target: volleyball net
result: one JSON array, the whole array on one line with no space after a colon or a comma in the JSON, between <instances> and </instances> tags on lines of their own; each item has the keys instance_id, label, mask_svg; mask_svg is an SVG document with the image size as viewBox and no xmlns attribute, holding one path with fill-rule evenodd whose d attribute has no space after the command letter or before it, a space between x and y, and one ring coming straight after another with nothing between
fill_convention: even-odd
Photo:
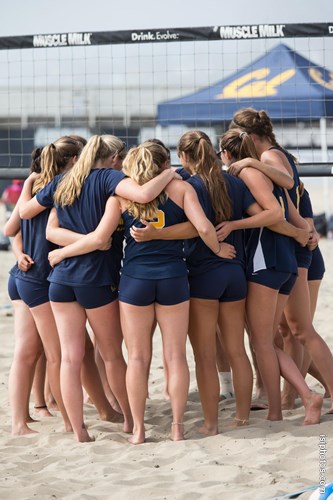
<instances>
[{"instance_id":1,"label":"volleyball net","mask_svg":"<svg viewBox=\"0 0 333 500\"><path fill-rule=\"evenodd\" d=\"M173 163L177 161L174 153L178 139L185 130L198 128L207 132L216 147L220 135L227 129L233 113L237 110L248 106L266 110L273 121L278 141L297 156L306 175L332 175L333 145L333 23L315 23L311 24L273 24L137 30L124 31L40 34L0 38L0 178L24 177L34 147L46 145L64 134L77 134L88 138L94 134L115 134L125 141L128 147L138 144L147 138L158 137L171 149Z\"/></svg>"}]
</instances>

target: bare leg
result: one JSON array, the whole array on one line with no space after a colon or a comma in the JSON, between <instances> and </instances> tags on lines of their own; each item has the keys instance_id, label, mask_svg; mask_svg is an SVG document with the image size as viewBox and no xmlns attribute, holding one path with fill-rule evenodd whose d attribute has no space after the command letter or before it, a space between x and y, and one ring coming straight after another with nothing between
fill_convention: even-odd
<instances>
[{"instance_id":1,"label":"bare leg","mask_svg":"<svg viewBox=\"0 0 333 500\"><path fill-rule=\"evenodd\" d=\"M321 409L323 401L322 397L317 394L311 392L311 391L305 382L304 378L296 365L290 356L280 349L276 348L278 358L282 376L287 379L290 384L301 397L305 410L305 414L304 425L318 424L320 421Z\"/></svg>"},{"instance_id":2,"label":"bare leg","mask_svg":"<svg viewBox=\"0 0 333 500\"><path fill-rule=\"evenodd\" d=\"M151 332L153 323L155 319L155 311L154 304L147 306L136 306L122 302L120 302L121 324L128 353L128 363L126 375L126 384L129 401L133 417L133 436L128 440L132 444L142 444L145 440L144 418L146 402L148 391L149 367L150 367L152 352L152 337Z\"/></svg>"},{"instance_id":3,"label":"bare leg","mask_svg":"<svg viewBox=\"0 0 333 500\"><path fill-rule=\"evenodd\" d=\"M204 425L199 431L207 435L216 435L218 432L218 413L219 391L219 382L216 364L216 329L219 311L219 304L217 300L207 300L194 298L190 300L190 312L189 335L195 359L196 376L204 417Z\"/></svg>"},{"instance_id":4,"label":"bare leg","mask_svg":"<svg viewBox=\"0 0 333 500\"><path fill-rule=\"evenodd\" d=\"M14 322L15 344L13 361L11 366L8 383L9 387L9 399L11 408L12 420L12 435L21 435L35 432L26 423L30 420L29 411L29 400L35 367L38 359L42 352L42 345L32 316L27 306L20 300L13 300L14 312Z\"/></svg>"},{"instance_id":5,"label":"bare leg","mask_svg":"<svg viewBox=\"0 0 333 500\"><path fill-rule=\"evenodd\" d=\"M308 373L321 383L321 384L324 388L325 389L324 398L326 398L330 397L329 393L325 380L323 379L321 374L313 362L312 361L308 370Z\"/></svg>"},{"instance_id":6,"label":"bare leg","mask_svg":"<svg viewBox=\"0 0 333 500\"><path fill-rule=\"evenodd\" d=\"M98 346L96 344L95 349L95 360L103 386L104 392L109 402L112 407L116 412L121 413L122 411L117 400L116 399L110 387L107 377L104 362L101 356Z\"/></svg>"},{"instance_id":7,"label":"bare leg","mask_svg":"<svg viewBox=\"0 0 333 500\"><path fill-rule=\"evenodd\" d=\"M163 395L165 400L170 400L170 396L168 386L168 378L169 380L168 371L168 365L166 361L163 352L163 364L164 376L164 380Z\"/></svg>"},{"instance_id":8,"label":"bare leg","mask_svg":"<svg viewBox=\"0 0 333 500\"><path fill-rule=\"evenodd\" d=\"M124 359L122 350L123 336L120 324L119 307L119 302L117 300L104 306L86 310L88 321L96 337L97 344L104 362L108 381L111 389L121 408L124 418L124 432L132 432L133 426L133 422L126 389L126 364Z\"/></svg>"},{"instance_id":9,"label":"bare leg","mask_svg":"<svg viewBox=\"0 0 333 500\"><path fill-rule=\"evenodd\" d=\"M308 352L296 338L292 335L285 317L283 317L281 324L279 328L284 338L284 351L290 355L305 378L311 364L311 358ZM312 320L313 320L316 308L318 296L321 280L312 280L308 282L310 302ZM294 401L297 394L293 387L291 387L289 383L285 381L282 396L282 406L286 409L292 409L294 406ZM315 378L319 377L319 381L324 385L326 391L328 391L323 379L313 363L312 364L312 374Z\"/></svg>"},{"instance_id":10,"label":"bare leg","mask_svg":"<svg viewBox=\"0 0 333 500\"><path fill-rule=\"evenodd\" d=\"M312 361L307 351L306 350L306 354L302 368L301 372L305 375L307 372L319 381L323 386L325 390L325 394L324 397L329 397L329 391L326 383L315 365ZM308 282L310 297L311 310L312 320L313 320L315 314L320 286L321 282L320 280L310 280Z\"/></svg>"},{"instance_id":11,"label":"bare leg","mask_svg":"<svg viewBox=\"0 0 333 500\"><path fill-rule=\"evenodd\" d=\"M59 411L59 409L53 395L50 387L48 374L46 369L45 379L45 383L44 390L46 403L49 409L57 411Z\"/></svg>"},{"instance_id":12,"label":"bare leg","mask_svg":"<svg viewBox=\"0 0 333 500\"><path fill-rule=\"evenodd\" d=\"M171 437L173 441L184 440L184 435L183 420L187 401L189 386L189 371L186 356L186 343L189 319L189 300L172 306L163 306L159 304L155 304L156 317L161 330L163 343L163 356L166 368L168 393L170 397L173 419L171 431Z\"/></svg>"},{"instance_id":13,"label":"bare leg","mask_svg":"<svg viewBox=\"0 0 333 500\"><path fill-rule=\"evenodd\" d=\"M245 329L248 335L249 339L249 345L252 358L252 361L255 373L255 400L262 400L267 401L267 396L262 379L258 366L255 353L253 347L252 342L252 338L250 330L248 323L245 318ZM267 409L267 404L259 402L258 404L254 403L250 408L261 409Z\"/></svg>"},{"instance_id":14,"label":"bare leg","mask_svg":"<svg viewBox=\"0 0 333 500\"><path fill-rule=\"evenodd\" d=\"M287 321L293 335L304 345L317 368L320 372L330 392L331 402L333 397L333 359L331 351L323 339L319 335L314 328L312 324L312 318L309 291L307 277L307 269L303 268L298 268L298 277L290 295L285 311ZM330 409L333 410L333 405Z\"/></svg>"},{"instance_id":15,"label":"bare leg","mask_svg":"<svg viewBox=\"0 0 333 500\"><path fill-rule=\"evenodd\" d=\"M296 394L299 393L305 408L305 414L304 425L309 425L319 423L320 419L322 403L323 403L322 397L316 394L311 392L305 381L304 377L291 357L280 348L275 345L276 351L278 357L280 369L282 376L289 382L290 386ZM278 331L278 326L281 322L282 314L288 299L287 295L279 294L274 323L274 331Z\"/></svg>"},{"instance_id":16,"label":"bare leg","mask_svg":"<svg viewBox=\"0 0 333 500\"><path fill-rule=\"evenodd\" d=\"M244 327L245 305L245 300L240 301L228 302L221 302L219 309L219 325L226 349L228 358L230 362L232 370L236 402L236 418L235 420L237 425L248 423L250 410L253 384L253 374L250 362L246 353L244 342Z\"/></svg>"},{"instance_id":17,"label":"bare leg","mask_svg":"<svg viewBox=\"0 0 333 500\"><path fill-rule=\"evenodd\" d=\"M60 386L60 374L61 352L59 337L53 313L51 307L50 302L45 303L30 309L31 313L33 316L40 336L42 341L47 361L47 370L50 387L64 421L66 432L71 432L72 428L71 423L67 414L62 397Z\"/></svg>"},{"instance_id":18,"label":"bare leg","mask_svg":"<svg viewBox=\"0 0 333 500\"><path fill-rule=\"evenodd\" d=\"M219 376L220 384L220 400L232 399L234 396L234 389L233 387L231 370L229 360L225 348L222 336L219 328L217 328L216 343L216 351L217 357L216 362Z\"/></svg>"},{"instance_id":19,"label":"bare leg","mask_svg":"<svg viewBox=\"0 0 333 500\"><path fill-rule=\"evenodd\" d=\"M88 442L93 440L88 433L85 427L83 417L83 394L81 382L81 371L82 363L85 351L85 331L86 317L85 310L76 302L64 303L66 302L51 302L59 334L61 347L61 368L60 372L61 388L63 399L74 433L75 437L78 442Z\"/></svg>"},{"instance_id":20,"label":"bare leg","mask_svg":"<svg viewBox=\"0 0 333 500\"><path fill-rule=\"evenodd\" d=\"M37 362L35 370L34 378L32 388L33 397L34 401L34 410L37 415L44 417L51 417L52 415L49 411L45 399L44 389L45 387L46 365L46 359L44 351L43 351Z\"/></svg>"},{"instance_id":21,"label":"bare leg","mask_svg":"<svg viewBox=\"0 0 333 500\"><path fill-rule=\"evenodd\" d=\"M294 361L299 370L301 370L304 354L304 348L300 342L293 336L290 330L284 314L283 315L280 322L278 327L278 331L281 336L283 340L283 351L287 353L290 358ZM282 394L282 409L293 409L295 405L295 398L297 397L297 393L288 381L284 379Z\"/></svg>"},{"instance_id":22,"label":"bare leg","mask_svg":"<svg viewBox=\"0 0 333 500\"><path fill-rule=\"evenodd\" d=\"M95 362L94 355L94 347L87 331L86 330L85 343L85 352L81 373L82 383L98 412L101 419L102 420L108 421L116 423L123 422L123 416L115 411L110 404L104 392L98 369Z\"/></svg>"},{"instance_id":23,"label":"bare leg","mask_svg":"<svg viewBox=\"0 0 333 500\"><path fill-rule=\"evenodd\" d=\"M269 410L267 418L270 420L282 420L282 415L280 391L280 370L277 355L273 344L274 336L274 321L278 297L278 291L256 283L248 282L248 292L246 305L247 319L251 333L251 338L261 376L268 396Z\"/></svg>"}]
</instances>

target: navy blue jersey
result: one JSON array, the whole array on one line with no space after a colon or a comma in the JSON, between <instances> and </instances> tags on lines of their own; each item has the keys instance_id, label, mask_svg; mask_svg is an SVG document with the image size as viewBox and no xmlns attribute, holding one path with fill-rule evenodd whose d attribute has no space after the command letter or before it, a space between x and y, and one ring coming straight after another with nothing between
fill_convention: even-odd
<instances>
[{"instance_id":1,"label":"navy blue jersey","mask_svg":"<svg viewBox=\"0 0 333 500\"><path fill-rule=\"evenodd\" d=\"M277 271L297 274L297 263L295 253L294 241L292 238L276 233L265 227L247 230L246 246L247 268L247 273L255 273L260 270L267 269L273 269ZM288 205L284 190L273 184L273 194L279 202L283 211L285 219L288 220Z\"/></svg>"},{"instance_id":2,"label":"navy blue jersey","mask_svg":"<svg viewBox=\"0 0 333 500\"><path fill-rule=\"evenodd\" d=\"M312 206L309 194L307 190L305 189L303 194L300 199L299 210L301 216L305 218L313 218L313 213Z\"/></svg>"},{"instance_id":3,"label":"navy blue jersey","mask_svg":"<svg viewBox=\"0 0 333 500\"><path fill-rule=\"evenodd\" d=\"M291 167L293 172L294 186L288 190L289 195L294 205L299 213L304 217L307 216L300 213L300 205L301 201L300 190L300 180L297 168L295 163L291 155L286 151L281 148L276 147L275 147L269 149L276 149L282 152L286 157ZM302 247L299 243L294 240L294 245L297 259L299 267L309 267L311 260L310 250L306 247Z\"/></svg>"},{"instance_id":4,"label":"navy blue jersey","mask_svg":"<svg viewBox=\"0 0 333 500\"><path fill-rule=\"evenodd\" d=\"M270 148L270 150L274 150L275 149L283 153L286 157L289 163L293 173L293 177L294 183L293 187L288 190L289 195L292 201L298 212L299 212L300 196L300 180L297 168L295 162L290 154L286 151L279 147L275 146Z\"/></svg>"},{"instance_id":5,"label":"navy blue jersey","mask_svg":"<svg viewBox=\"0 0 333 500\"><path fill-rule=\"evenodd\" d=\"M154 240L140 243L136 243L130 234L130 228L134 225L137 227L143 227L140 221L125 211L122 215L124 223L126 243L122 271L123 274L134 278L155 280L179 277L187 274L187 268L184 260L183 245L183 240ZM161 228L171 226L185 221L186 217L182 208L168 198L165 203L159 205L158 212L153 222L156 228Z\"/></svg>"},{"instance_id":6,"label":"navy blue jersey","mask_svg":"<svg viewBox=\"0 0 333 500\"><path fill-rule=\"evenodd\" d=\"M214 254L206 245L201 238L198 237L185 241L185 252L187 264L190 275L196 275L218 267L222 261L232 264L240 264L245 266L245 256L244 247L243 230L237 230L230 233L224 242L234 245L236 249L237 255L235 259L223 259ZM230 220L238 220L244 217L249 206L256 202L253 196L243 181L226 173L221 171L221 173L226 181L227 189L231 202L233 212ZM200 203L204 211L206 216L212 223L215 227L221 221L217 221L215 215L209 194L202 179L197 174L186 180L192 185L196 192Z\"/></svg>"},{"instance_id":7,"label":"navy blue jersey","mask_svg":"<svg viewBox=\"0 0 333 500\"><path fill-rule=\"evenodd\" d=\"M23 245L23 252L28 255L33 259L34 263L28 271L24 272L18 269L17 268L16 277L26 281L31 281L37 283L43 284L46 282L52 268L51 267L48 260L48 253L58 247L47 240L45 235L46 227L50 210L46 210L31 219L25 220L21 220L21 229Z\"/></svg>"},{"instance_id":8,"label":"navy blue jersey","mask_svg":"<svg viewBox=\"0 0 333 500\"><path fill-rule=\"evenodd\" d=\"M118 184L125 176L122 172L111 169L93 169L88 176L82 187L81 193L71 206L56 207L59 225L64 228L83 234L89 233L95 230L103 215L108 197L113 195ZM112 247L107 251L96 251L83 255L66 259L55 266L50 275L49 281L65 285L80 286L101 286L118 283L119 277L119 269L117 265L118 260ZM53 206L53 196L60 178L56 178L42 190L36 196L39 203L44 206L49 207Z\"/></svg>"}]
</instances>

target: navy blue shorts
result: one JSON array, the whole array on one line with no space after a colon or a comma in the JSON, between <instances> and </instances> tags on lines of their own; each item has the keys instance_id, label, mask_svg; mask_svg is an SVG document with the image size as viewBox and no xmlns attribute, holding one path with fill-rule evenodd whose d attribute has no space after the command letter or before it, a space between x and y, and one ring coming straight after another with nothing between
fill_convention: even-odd
<instances>
[{"instance_id":1,"label":"navy blue shorts","mask_svg":"<svg viewBox=\"0 0 333 500\"><path fill-rule=\"evenodd\" d=\"M15 277L11 275L9 275L8 284L8 294L11 300L22 300L19 294L17 289Z\"/></svg>"},{"instance_id":2,"label":"navy blue shorts","mask_svg":"<svg viewBox=\"0 0 333 500\"><path fill-rule=\"evenodd\" d=\"M118 291L110 285L95 287L79 287L64 285L56 283L50 283L49 296L51 302L77 302L85 309L97 308L103 306L112 302L118 298Z\"/></svg>"},{"instance_id":3,"label":"navy blue shorts","mask_svg":"<svg viewBox=\"0 0 333 500\"><path fill-rule=\"evenodd\" d=\"M244 268L240 265L236 264L222 263L219 267L197 275L189 277L190 291L190 297L211 300L217 300L220 302L226 302L239 301L246 298L247 290L247 283Z\"/></svg>"},{"instance_id":4,"label":"navy blue shorts","mask_svg":"<svg viewBox=\"0 0 333 500\"><path fill-rule=\"evenodd\" d=\"M263 269L265 270L260 270L254 273L248 273L247 276L248 281L263 285L270 288L277 290L280 294L289 295L297 279L297 275L290 273L277 271L273 269Z\"/></svg>"},{"instance_id":5,"label":"navy blue shorts","mask_svg":"<svg viewBox=\"0 0 333 500\"><path fill-rule=\"evenodd\" d=\"M325 266L323 257L321 252L318 245L312 253L312 259L311 264L308 270L308 281L317 280L322 280L323 277L325 272Z\"/></svg>"},{"instance_id":6,"label":"navy blue shorts","mask_svg":"<svg viewBox=\"0 0 333 500\"><path fill-rule=\"evenodd\" d=\"M186 276L156 280L142 279L135 278L122 274L121 276L119 288L119 300L122 302L138 306L146 306L155 303L167 306L177 304L189 300L189 290L188 277Z\"/></svg>"},{"instance_id":7,"label":"navy blue shorts","mask_svg":"<svg viewBox=\"0 0 333 500\"><path fill-rule=\"evenodd\" d=\"M26 305L30 308L32 308L43 304L49 302L49 282L42 284L24 280L16 277L15 280L17 291L19 295Z\"/></svg>"}]
</instances>

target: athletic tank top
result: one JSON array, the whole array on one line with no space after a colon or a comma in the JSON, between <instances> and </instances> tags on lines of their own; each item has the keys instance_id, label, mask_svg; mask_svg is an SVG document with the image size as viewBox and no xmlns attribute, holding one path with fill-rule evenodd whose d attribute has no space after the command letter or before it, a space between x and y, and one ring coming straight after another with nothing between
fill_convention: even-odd
<instances>
[{"instance_id":1,"label":"athletic tank top","mask_svg":"<svg viewBox=\"0 0 333 500\"><path fill-rule=\"evenodd\" d=\"M235 259L226 259L216 256L206 245L201 238L197 237L189 240L185 240L185 252L188 269L190 275L197 275L220 266L222 262L230 264L240 264L245 267L244 237L243 230L235 230L224 241L235 246L237 254ZM243 218L248 207L256 201L243 181L224 172L222 172L226 184L232 207L232 215L231 220L237 220ZM207 218L216 226L221 221L217 221L215 215L209 194L202 179L198 175L194 175L187 180L193 187L197 194L198 198Z\"/></svg>"},{"instance_id":2,"label":"athletic tank top","mask_svg":"<svg viewBox=\"0 0 333 500\"><path fill-rule=\"evenodd\" d=\"M291 155L286 151L281 148L275 146L269 149L276 149L282 152L286 157L291 167L293 172L294 186L288 190L289 195L295 207L302 217L307 217L307 215L304 215L301 210L300 182L298 171L295 163ZM297 241L293 240L294 242L296 257L299 262L303 262L305 257L306 261L310 256L309 254L310 250L306 247L302 247Z\"/></svg>"},{"instance_id":3,"label":"athletic tank top","mask_svg":"<svg viewBox=\"0 0 333 500\"><path fill-rule=\"evenodd\" d=\"M142 223L131 215L126 210L122 215L124 224L126 244L124 253L122 273L135 278L144 279L164 279L183 276L187 275L187 271L184 257L182 240L155 240L138 243L130 236L130 228L134 225L137 227L143 227ZM154 226L158 228L167 227L185 221L186 217L182 208L181 208L169 198L164 203L159 205L157 213L153 221Z\"/></svg>"},{"instance_id":4,"label":"athletic tank top","mask_svg":"<svg viewBox=\"0 0 333 500\"><path fill-rule=\"evenodd\" d=\"M246 246L247 268L247 273L255 273L258 271L266 269L273 269L280 272L297 273L297 263L295 255L294 240L291 238L272 231L265 227L246 230ZM273 184L273 194L279 202L285 218L288 221L288 205L284 190L278 186Z\"/></svg>"}]
</instances>

